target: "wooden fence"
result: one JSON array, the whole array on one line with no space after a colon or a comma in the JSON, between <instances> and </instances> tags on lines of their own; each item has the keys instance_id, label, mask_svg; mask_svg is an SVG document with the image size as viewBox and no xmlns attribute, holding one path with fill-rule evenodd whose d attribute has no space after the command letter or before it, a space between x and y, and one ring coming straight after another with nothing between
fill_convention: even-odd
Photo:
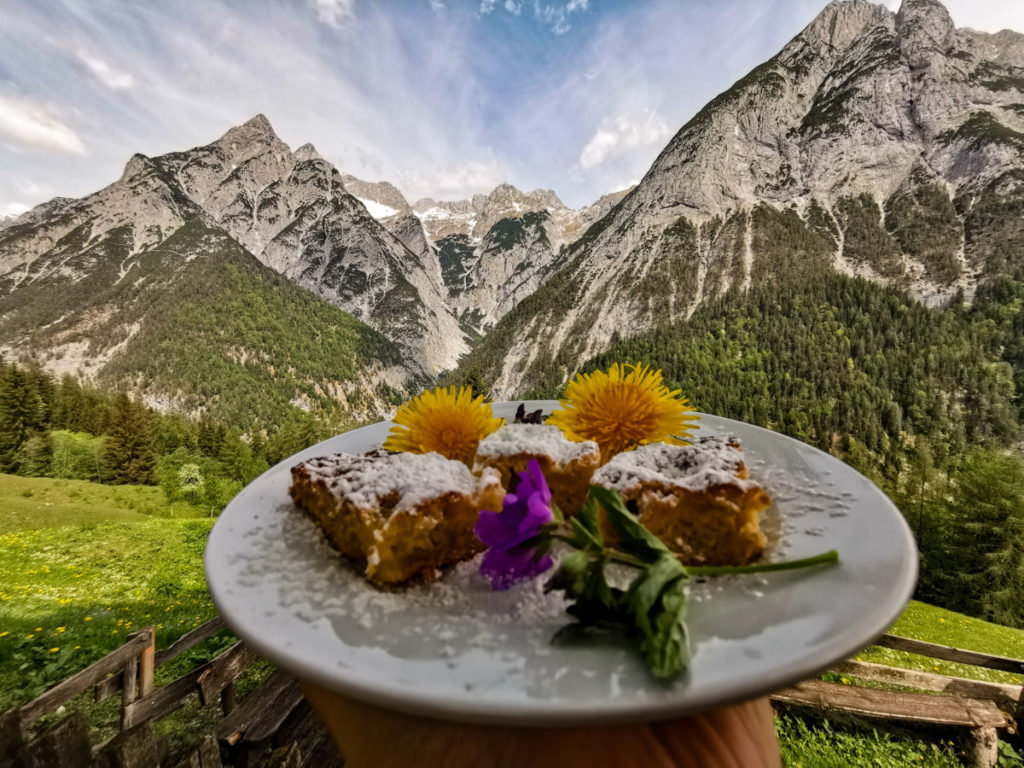
<instances>
[{"instance_id":1,"label":"wooden fence","mask_svg":"<svg viewBox=\"0 0 1024 768\"><path fill-rule=\"evenodd\" d=\"M236 642L214 658L160 688L154 686L154 670L226 628L219 617L190 631L161 652L155 650L153 627L129 635L125 644L25 705L0 713L0 766L15 768L40 768L58 766L73 768L153 768L166 762L163 746L154 733L153 724L196 697L204 705L218 704L222 717L213 734L206 736L196 748L175 763L182 768L221 768L224 764L240 766L274 765L301 766L341 766L341 762L328 736L302 698L297 680L279 670L240 702L236 698L235 681L259 657L244 642ZM79 711L42 728L36 727L42 717L58 711L65 703L92 688L96 703L120 693L119 733L102 743L90 745L86 720Z\"/></svg>"},{"instance_id":2,"label":"wooden fence","mask_svg":"<svg viewBox=\"0 0 1024 768\"><path fill-rule=\"evenodd\" d=\"M40 768L58 765L70 768L153 768L166 762L160 742L154 735L153 724L195 697L204 705L219 704L222 719L194 750L175 763L180 768L219 768L223 765L300 768L304 766L342 766L332 742L303 699L297 679L279 669L240 702L236 698L235 681L258 657L243 642L236 642L213 659L158 689L154 685L154 670L226 628L219 617L189 632L164 650L155 651L153 628L130 635L124 645L30 702L0 714L0 767ZM1016 737L1016 722L1024 712L1023 686L998 684L850 660L832 670L849 677L913 690L892 690L809 680L773 695L775 706L840 722L866 723L890 728L954 735L965 747L968 764L990 768L997 764L999 735ZM39 721L90 688L98 702L120 693L120 730L113 738L96 745L89 744L87 725L79 712L38 728ZM876 645L948 661L1024 675L1024 661L948 647L885 634Z\"/></svg>"},{"instance_id":3,"label":"wooden fence","mask_svg":"<svg viewBox=\"0 0 1024 768\"><path fill-rule=\"evenodd\" d=\"M964 747L967 764L987 768L997 766L999 735L1017 737L1017 721L1024 713L1024 688L1020 685L999 684L850 660L835 667L833 671L861 680L907 688L915 691L883 689L810 680L779 692L771 698L778 707L824 715L832 720L885 726L891 728L955 736ZM876 641L875 645L936 659L1024 675L1024 661L954 648L887 634Z\"/></svg>"}]
</instances>

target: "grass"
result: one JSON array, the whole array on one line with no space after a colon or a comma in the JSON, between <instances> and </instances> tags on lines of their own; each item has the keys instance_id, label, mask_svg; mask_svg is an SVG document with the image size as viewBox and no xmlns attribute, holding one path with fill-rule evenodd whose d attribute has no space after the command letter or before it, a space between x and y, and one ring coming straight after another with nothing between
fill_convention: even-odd
<instances>
[{"instance_id":1,"label":"grass","mask_svg":"<svg viewBox=\"0 0 1024 768\"><path fill-rule=\"evenodd\" d=\"M24 477L0 474L0 532L88 523L113 522L139 522L155 518L195 518L201 513L186 503L168 504L160 488L145 486L112 486L78 480Z\"/></svg>"},{"instance_id":2,"label":"grass","mask_svg":"<svg viewBox=\"0 0 1024 768\"><path fill-rule=\"evenodd\" d=\"M1024 631L991 623L913 600L890 630L892 634L978 652L1024 659ZM859 660L909 669L913 669L992 682L1024 684L1024 676L929 658L894 650L872 646L857 655Z\"/></svg>"},{"instance_id":3,"label":"grass","mask_svg":"<svg viewBox=\"0 0 1024 768\"><path fill-rule=\"evenodd\" d=\"M910 739L900 739L878 731L853 732L846 730L834 730L828 722L813 727L799 719L783 715L776 718L776 726L784 765L788 768L855 768L862 766L873 768L901 768L914 765L930 768L962 768L963 764L957 756L957 746L951 743L936 744Z\"/></svg>"},{"instance_id":4,"label":"grass","mask_svg":"<svg viewBox=\"0 0 1024 768\"><path fill-rule=\"evenodd\" d=\"M0 475L0 710L24 703L121 645L129 633L153 624L158 649L216 615L204 580L202 556L213 519L197 517L187 504L168 505L158 489L132 486L112 487L79 481L24 478ZM828 723L813 725L782 715L777 725L785 766L807 768L855 768L859 766L958 766L957 746L894 737L880 732L835 731ZM891 630L895 634L952 646L1024 659L1024 631L993 624L913 601ZM1024 683L1021 676L930 659L871 646L857 655L861 660L985 680ZM216 707L203 707L194 701L156 724L173 755L209 732L220 716ZM163 685L216 655L236 639L225 631L157 670L156 685ZM66 705L68 710L82 710L91 726L93 744L117 731L119 697L97 704L84 694ZM271 666L261 661L238 682L241 696L268 676Z\"/></svg>"},{"instance_id":5,"label":"grass","mask_svg":"<svg viewBox=\"0 0 1024 768\"><path fill-rule=\"evenodd\" d=\"M216 615L204 578L202 555L213 520L198 517L187 504L166 504L159 489L133 486L110 487L79 481L23 478L0 475L0 711L26 702L124 643L128 634L153 624L157 649L166 647L181 635ZM157 732L165 736L172 755L211 730L219 715L216 708L192 702L157 724ZM156 686L163 685L211 658L236 640L229 632L223 632L156 670ZM68 703L67 710L84 712L95 744L117 732L119 696L96 705L87 693ZM254 686L269 673L269 664L259 664L239 682L241 693Z\"/></svg>"}]
</instances>

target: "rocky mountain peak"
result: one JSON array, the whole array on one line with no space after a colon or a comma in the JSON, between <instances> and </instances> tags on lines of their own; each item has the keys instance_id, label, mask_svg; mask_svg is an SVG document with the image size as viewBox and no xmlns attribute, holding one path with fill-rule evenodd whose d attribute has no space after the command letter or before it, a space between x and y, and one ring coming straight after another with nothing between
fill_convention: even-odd
<instances>
[{"instance_id":1,"label":"rocky mountain peak","mask_svg":"<svg viewBox=\"0 0 1024 768\"><path fill-rule=\"evenodd\" d=\"M394 185L387 181L371 182L362 180L350 174L342 173L341 178L342 184L348 192L360 200L370 211L375 218L386 218L400 212L411 212L411 207L405 197Z\"/></svg>"},{"instance_id":2,"label":"rocky mountain peak","mask_svg":"<svg viewBox=\"0 0 1024 768\"><path fill-rule=\"evenodd\" d=\"M262 113L258 113L240 126L254 132L259 132L270 135L276 136L269 120Z\"/></svg>"},{"instance_id":3,"label":"rocky mountain peak","mask_svg":"<svg viewBox=\"0 0 1024 768\"><path fill-rule=\"evenodd\" d=\"M896 15L896 27L898 33L905 43L913 43L943 53L949 51L955 31L955 26L945 6L936 0L903 0L900 8Z\"/></svg>"},{"instance_id":4,"label":"rocky mountain peak","mask_svg":"<svg viewBox=\"0 0 1024 768\"><path fill-rule=\"evenodd\" d=\"M290 154L290 149L275 133L268 119L263 114L258 114L242 124L231 128L219 139L211 145L220 148L228 159L234 164L238 164L251 157L264 153L268 150Z\"/></svg>"},{"instance_id":5,"label":"rocky mountain peak","mask_svg":"<svg viewBox=\"0 0 1024 768\"><path fill-rule=\"evenodd\" d=\"M311 143L305 143L293 152L293 157L296 162L301 162L323 160L323 158Z\"/></svg>"},{"instance_id":6,"label":"rocky mountain peak","mask_svg":"<svg viewBox=\"0 0 1024 768\"><path fill-rule=\"evenodd\" d=\"M1024 67L1024 34L1010 30L1005 29L993 34L978 31L970 29L964 29L960 31L976 45L976 51L982 58L995 63L1020 67Z\"/></svg>"},{"instance_id":7,"label":"rocky mountain peak","mask_svg":"<svg viewBox=\"0 0 1024 768\"><path fill-rule=\"evenodd\" d=\"M150 171L153 167L153 163L151 159L145 155L140 153L134 153L126 164L121 177L121 181L126 181L143 173Z\"/></svg>"},{"instance_id":8,"label":"rocky mountain peak","mask_svg":"<svg viewBox=\"0 0 1024 768\"><path fill-rule=\"evenodd\" d=\"M883 6L863 0L832 0L796 38L795 43L804 43L819 51L836 53L844 51L863 34L866 29L885 20L891 13Z\"/></svg>"}]
</instances>

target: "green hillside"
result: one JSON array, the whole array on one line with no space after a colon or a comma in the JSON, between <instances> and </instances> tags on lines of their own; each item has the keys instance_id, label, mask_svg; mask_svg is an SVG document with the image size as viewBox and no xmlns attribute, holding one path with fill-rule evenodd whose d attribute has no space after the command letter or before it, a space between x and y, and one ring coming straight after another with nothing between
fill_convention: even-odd
<instances>
[{"instance_id":1,"label":"green hillside","mask_svg":"<svg viewBox=\"0 0 1024 768\"><path fill-rule=\"evenodd\" d=\"M910 298L904 291L837 274L815 274L801 278L768 281L743 294L733 293L701 306L688 320L675 322L615 343L604 353L587 362L582 369L604 368L616 361L643 361L663 370L670 387L680 387L699 410L766 426L851 458L879 480L896 479L903 463L920 438L928 442L936 464L946 465L974 444L1010 444L1019 433L1013 366L1003 358L1008 329L1013 329L1013 319L1005 317L1001 328L979 309L930 309ZM542 392L551 396L560 392L560 384Z\"/></svg>"},{"instance_id":2,"label":"green hillside","mask_svg":"<svg viewBox=\"0 0 1024 768\"><path fill-rule=\"evenodd\" d=\"M109 485L70 479L30 478L0 473L0 533L78 524L84 522L94 523L139 522L157 518L177 519L194 518L200 514L195 506L181 502L169 503L159 486Z\"/></svg>"},{"instance_id":3,"label":"green hillside","mask_svg":"<svg viewBox=\"0 0 1024 768\"><path fill-rule=\"evenodd\" d=\"M133 258L122 278L116 273L128 251L116 232L89 250L89 274L72 283L61 277L34 282L0 298L0 332L6 338L21 338L40 355L55 344L85 343L87 357L101 359L115 349L99 380L111 387L129 386L187 413L202 411L244 429L254 422L264 425L279 423L296 411L295 404L347 411L370 411L374 402L394 401L399 395L385 387L375 392L358 385L343 393L368 367L393 365L399 361L397 349L378 332L263 266L231 238L193 218L156 247Z\"/></svg>"}]
</instances>

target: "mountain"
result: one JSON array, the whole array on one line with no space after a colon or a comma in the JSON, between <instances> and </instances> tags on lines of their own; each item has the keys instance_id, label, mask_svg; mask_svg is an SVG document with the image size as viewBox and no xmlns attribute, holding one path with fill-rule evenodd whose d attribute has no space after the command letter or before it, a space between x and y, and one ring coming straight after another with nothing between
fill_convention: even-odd
<instances>
[{"instance_id":1,"label":"mountain","mask_svg":"<svg viewBox=\"0 0 1024 768\"><path fill-rule=\"evenodd\" d=\"M233 129L211 145L155 158L159 168L178 182L183 191L231 235L261 261L322 298L381 331L405 351L411 367L429 375L453 364L465 348L455 319L440 296L436 278L422 260L370 215L365 206L345 190L340 172L307 145L293 153L274 133L266 118L260 115Z\"/></svg>"},{"instance_id":2,"label":"mountain","mask_svg":"<svg viewBox=\"0 0 1024 768\"><path fill-rule=\"evenodd\" d=\"M451 234L437 242L439 263L450 306L459 318L463 328L471 338L482 337L502 317L524 298L534 292L551 270L557 255L557 225L548 211L544 210L498 220L487 232L480 242L476 243L466 234Z\"/></svg>"},{"instance_id":3,"label":"mountain","mask_svg":"<svg viewBox=\"0 0 1024 768\"><path fill-rule=\"evenodd\" d=\"M501 184L487 195L476 195L471 200L442 202L424 198L412 207L434 244L449 305L459 318L463 329L471 339L480 339L504 315L539 286L557 264L559 251L578 237L592 224L608 212L629 190L612 193L602 197L592 205L579 209L569 209L552 190L536 190L526 194L509 184Z\"/></svg>"},{"instance_id":4,"label":"mountain","mask_svg":"<svg viewBox=\"0 0 1024 768\"><path fill-rule=\"evenodd\" d=\"M307 144L294 152L278 138L262 115L234 128L210 145L151 158L136 153L129 161L119 181L80 200L57 199L29 211L0 232L0 344L13 351L34 352L55 366L61 347L42 348L14 309L41 326L77 324L79 337L97 322L132 314L128 308L112 303L98 308L93 302L152 265L152 253L175 254L183 267L197 257L195 240L187 240L188 248L167 245L186 224L204 228L202 253L220 253L238 246L256 263L267 267L380 332L400 350L405 377L388 374L389 385L420 380L454 363L465 347L459 325L440 294L440 274L433 254L415 254L369 214L364 204L344 189L340 173ZM45 285L72 298L60 305L45 301L53 316L26 311L27 298ZM114 344L107 350L91 347L89 357L106 365L121 348ZM137 332L126 320L120 323L126 336ZM391 367L387 365L366 361L369 368Z\"/></svg>"},{"instance_id":5,"label":"mountain","mask_svg":"<svg viewBox=\"0 0 1024 768\"><path fill-rule=\"evenodd\" d=\"M79 374L109 387L126 387L144 396L150 406L196 414L209 413L241 428L279 423L294 406L340 410L362 419L382 414L391 407L409 378L397 346L348 314L320 300L267 267L223 231L190 209L171 233L151 247L134 252L132 243L139 235L130 222L111 229L88 244L78 227L30 265L13 291L9 283L0 290L0 335L6 355L34 359L55 373ZM9 237L0 231L0 245Z\"/></svg>"},{"instance_id":6,"label":"mountain","mask_svg":"<svg viewBox=\"0 0 1024 768\"><path fill-rule=\"evenodd\" d=\"M367 182L349 174L342 174L341 179L346 190L360 201L371 215L417 257L426 270L436 292L443 293L441 274L437 259L426 231L421 221L400 191L388 181Z\"/></svg>"},{"instance_id":7,"label":"mountain","mask_svg":"<svg viewBox=\"0 0 1024 768\"><path fill-rule=\"evenodd\" d=\"M498 221L508 218L519 218L528 213L548 212L555 250L579 237L589 225L600 218L630 190L625 190L605 195L593 204L580 209L569 209L552 190L537 189L527 193L508 183L502 183L487 195L477 194L469 200L439 201L429 198L420 199L411 206L422 221L431 240L436 243L451 235L463 235L479 243Z\"/></svg>"},{"instance_id":8,"label":"mountain","mask_svg":"<svg viewBox=\"0 0 1024 768\"><path fill-rule=\"evenodd\" d=\"M774 56L710 102L674 136L638 185L559 256L559 264L536 292L503 317L462 365L481 370L497 397L528 390L547 378L566 375L587 358L602 351L615 334L632 334L690 314L703 302L735 288L745 289L775 273L830 269L905 288L927 303L940 304L961 293L970 296L979 283L1024 266L1024 36L1011 31L993 35L955 28L945 8L934 0L905 0L897 13L862 0L837 0Z\"/></svg>"}]
</instances>

